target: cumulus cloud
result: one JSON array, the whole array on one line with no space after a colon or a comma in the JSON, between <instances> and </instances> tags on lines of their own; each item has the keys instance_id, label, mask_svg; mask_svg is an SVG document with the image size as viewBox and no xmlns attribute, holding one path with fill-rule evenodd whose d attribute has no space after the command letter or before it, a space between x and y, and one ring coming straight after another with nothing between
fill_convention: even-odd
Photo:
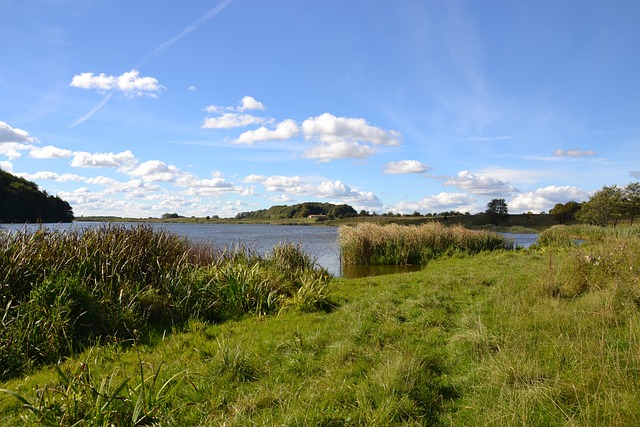
<instances>
[{"instance_id":1,"label":"cumulus cloud","mask_svg":"<svg viewBox=\"0 0 640 427\"><path fill-rule=\"evenodd\" d=\"M4 155L10 160L16 159L22 156L22 151L30 150L34 148L34 146L30 144L38 142L35 137L31 137L27 131L18 128L14 128L2 121L0 121L0 155Z\"/></svg>"},{"instance_id":2,"label":"cumulus cloud","mask_svg":"<svg viewBox=\"0 0 640 427\"><path fill-rule=\"evenodd\" d=\"M26 179L34 181L45 180L49 180L59 182L81 182L85 181L85 178L79 175L66 173L62 174L58 174L57 172L47 171L40 171L33 174L22 173L18 175Z\"/></svg>"},{"instance_id":3,"label":"cumulus cloud","mask_svg":"<svg viewBox=\"0 0 640 427\"><path fill-rule=\"evenodd\" d=\"M0 161L0 169L4 170L6 172L12 172L13 168L13 164L7 161Z\"/></svg>"},{"instance_id":4,"label":"cumulus cloud","mask_svg":"<svg viewBox=\"0 0 640 427\"><path fill-rule=\"evenodd\" d=\"M554 150L554 156L559 157L573 157L575 158L580 157L584 157L593 156L597 154L592 150L587 150L571 149L567 150L559 149Z\"/></svg>"},{"instance_id":5,"label":"cumulus cloud","mask_svg":"<svg viewBox=\"0 0 640 427\"><path fill-rule=\"evenodd\" d=\"M290 194L309 194L311 190L311 187L303 183L301 178L298 176L286 176L277 175L266 177L261 181L262 184L268 192L284 192Z\"/></svg>"},{"instance_id":6,"label":"cumulus cloud","mask_svg":"<svg viewBox=\"0 0 640 427\"><path fill-rule=\"evenodd\" d=\"M518 194L512 201L508 203L509 211L513 213L524 212L533 212L538 213L543 211L547 211L554 207L556 203L565 203L572 200L579 202L589 199L589 193L574 186L549 186L547 187L538 189L534 191Z\"/></svg>"},{"instance_id":7,"label":"cumulus cloud","mask_svg":"<svg viewBox=\"0 0 640 427\"><path fill-rule=\"evenodd\" d=\"M119 153L99 153L77 152L75 153L70 166L87 168L91 167L102 168L107 168L118 167L134 162L134 156L131 151L127 150Z\"/></svg>"},{"instance_id":8,"label":"cumulus cloud","mask_svg":"<svg viewBox=\"0 0 640 427\"><path fill-rule=\"evenodd\" d=\"M14 142L5 142L0 144L0 155L6 156L9 160L13 160L21 157L23 151L34 149L33 145Z\"/></svg>"},{"instance_id":9,"label":"cumulus cloud","mask_svg":"<svg viewBox=\"0 0 640 427\"><path fill-rule=\"evenodd\" d=\"M178 179L177 185L185 187L188 187L187 194L193 196L203 196L201 197L215 196L223 193L236 192L242 192L241 188L235 186L230 182L226 181L219 172L212 172L212 178L206 179L200 179L190 174L185 174Z\"/></svg>"},{"instance_id":10,"label":"cumulus cloud","mask_svg":"<svg viewBox=\"0 0 640 427\"><path fill-rule=\"evenodd\" d=\"M319 116L305 120L302 125L306 139L314 139L328 144L344 142L369 142L375 144L394 146L399 145L400 134L395 131L386 131L382 129L368 124L364 118L355 118L337 117L328 113L324 113Z\"/></svg>"},{"instance_id":11,"label":"cumulus cloud","mask_svg":"<svg viewBox=\"0 0 640 427\"><path fill-rule=\"evenodd\" d=\"M267 177L263 175L251 174L244 178L244 182L248 183L263 182Z\"/></svg>"},{"instance_id":12,"label":"cumulus cloud","mask_svg":"<svg viewBox=\"0 0 640 427\"><path fill-rule=\"evenodd\" d=\"M105 93L111 91L118 91L128 97L144 96L157 97L157 95L164 87L160 85L157 79L152 77L141 77L138 70L131 70L119 76L107 75L103 73L96 75L90 72L78 74L73 77L69 86L82 89L94 89L101 93Z\"/></svg>"},{"instance_id":13,"label":"cumulus cloud","mask_svg":"<svg viewBox=\"0 0 640 427\"><path fill-rule=\"evenodd\" d=\"M127 173L132 176L140 177L146 182L171 182L176 180L181 174L178 168L172 165L169 165L159 160L150 160L142 163Z\"/></svg>"},{"instance_id":14,"label":"cumulus cloud","mask_svg":"<svg viewBox=\"0 0 640 427\"><path fill-rule=\"evenodd\" d=\"M324 162L336 159L348 158L363 159L370 157L375 151L372 147L354 142L341 141L329 144L323 144L315 147L305 152L304 157L306 158L315 159Z\"/></svg>"},{"instance_id":15,"label":"cumulus cloud","mask_svg":"<svg viewBox=\"0 0 640 427\"><path fill-rule=\"evenodd\" d=\"M368 124L364 118L357 118L337 117L329 113L325 113L315 117L307 119L301 124L305 139L322 143L307 152L304 157L327 161L340 158L366 158L373 154L375 150L372 145L396 146L400 144L400 134L392 129L388 131Z\"/></svg>"},{"instance_id":16,"label":"cumulus cloud","mask_svg":"<svg viewBox=\"0 0 640 427\"><path fill-rule=\"evenodd\" d=\"M266 108L261 102L250 96L246 96L241 99L239 107L230 107L211 105L204 108L206 112L212 114L217 114L218 116L205 118L202 128L209 129L227 129L271 122L271 120L249 114L243 112L253 110L265 110Z\"/></svg>"},{"instance_id":17,"label":"cumulus cloud","mask_svg":"<svg viewBox=\"0 0 640 427\"><path fill-rule=\"evenodd\" d=\"M73 155L73 152L71 150L63 149L53 146L49 145L47 146L34 148L30 151L29 156L33 158L42 159L65 158Z\"/></svg>"},{"instance_id":18,"label":"cumulus cloud","mask_svg":"<svg viewBox=\"0 0 640 427\"><path fill-rule=\"evenodd\" d=\"M474 194L486 196L500 196L516 191L518 191L506 182L491 176L483 175L475 175L466 170L462 170L456 177L452 177L443 184L449 186L454 186Z\"/></svg>"},{"instance_id":19,"label":"cumulus cloud","mask_svg":"<svg viewBox=\"0 0 640 427\"><path fill-rule=\"evenodd\" d=\"M410 174L414 173L418 174L423 173L430 169L429 165L424 164L419 161L415 160L400 160L402 161L391 162L387 163L384 170L384 174Z\"/></svg>"},{"instance_id":20,"label":"cumulus cloud","mask_svg":"<svg viewBox=\"0 0 640 427\"><path fill-rule=\"evenodd\" d=\"M202 128L207 129L227 129L239 127L245 127L251 125L264 123L266 120L262 118L249 114L229 113L225 113L220 116L205 118Z\"/></svg>"},{"instance_id":21,"label":"cumulus cloud","mask_svg":"<svg viewBox=\"0 0 640 427\"><path fill-rule=\"evenodd\" d=\"M241 134L237 140L233 143L240 144L245 144L252 145L256 142L267 141L278 141L287 140L298 135L299 131L298 125L292 119L287 119L278 124L275 130L271 130L263 126L257 129L248 131Z\"/></svg>"},{"instance_id":22,"label":"cumulus cloud","mask_svg":"<svg viewBox=\"0 0 640 427\"><path fill-rule=\"evenodd\" d=\"M316 197L337 199L342 202L352 204L358 206L373 206L375 207L383 205L378 198L371 192L365 192L356 190L345 184L339 180L334 181L327 181L323 182L316 188L315 193Z\"/></svg>"},{"instance_id":23,"label":"cumulus cloud","mask_svg":"<svg viewBox=\"0 0 640 427\"><path fill-rule=\"evenodd\" d=\"M0 121L0 144L7 143L32 143L37 142L36 138L30 136L28 132L24 130L18 128L14 128L2 121Z\"/></svg>"},{"instance_id":24,"label":"cumulus cloud","mask_svg":"<svg viewBox=\"0 0 640 427\"><path fill-rule=\"evenodd\" d=\"M402 202L394 206L393 211L405 214L416 212L427 213L435 213L452 211L467 212L471 212L477 210L476 201L474 197L464 193L452 193L442 192L437 195L426 197L416 202Z\"/></svg>"},{"instance_id":25,"label":"cumulus cloud","mask_svg":"<svg viewBox=\"0 0 640 427\"><path fill-rule=\"evenodd\" d=\"M239 111L254 110L265 110L266 108L263 103L250 96L244 96L241 101L241 105L238 109Z\"/></svg>"}]
</instances>

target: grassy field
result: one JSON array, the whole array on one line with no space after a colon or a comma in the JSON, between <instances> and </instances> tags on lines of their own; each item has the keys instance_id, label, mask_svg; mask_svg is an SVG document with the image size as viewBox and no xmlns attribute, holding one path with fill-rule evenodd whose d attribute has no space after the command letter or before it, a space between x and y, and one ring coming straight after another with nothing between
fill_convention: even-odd
<instances>
[{"instance_id":1,"label":"grassy field","mask_svg":"<svg viewBox=\"0 0 640 427\"><path fill-rule=\"evenodd\" d=\"M486 252L471 256L459 254L431 261L424 270L415 273L348 280L335 278L330 284L330 309L308 312L289 305L272 314L253 314L215 324L195 319L165 332L151 330L124 343L113 340L6 382L0 386L16 394L0 393L0 420L2 425L148 425L275 426L319 425L328 426L514 425L543 426L640 425L640 258L640 240L637 231L617 231L556 227L542 235L544 245L529 250ZM592 236L578 247L573 240Z\"/></svg>"}]
</instances>

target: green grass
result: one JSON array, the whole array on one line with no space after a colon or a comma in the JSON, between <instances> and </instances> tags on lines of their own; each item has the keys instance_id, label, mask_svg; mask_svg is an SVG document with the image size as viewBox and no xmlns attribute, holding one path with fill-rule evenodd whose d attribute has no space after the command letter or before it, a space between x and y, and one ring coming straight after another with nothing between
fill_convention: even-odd
<instances>
[{"instance_id":1,"label":"green grass","mask_svg":"<svg viewBox=\"0 0 640 427\"><path fill-rule=\"evenodd\" d=\"M140 425L150 421L164 425L246 426L251 425L369 425L376 426L485 425L570 426L579 425L638 425L640 421L640 266L640 239L631 232L619 232L605 238L570 247L547 246L530 250L489 252L436 259L420 272L331 282L331 311L282 310L272 315L259 314L216 323L193 319L165 334L152 331L129 346L108 342L61 361L59 368L48 366L0 385L20 396L0 392L0 424L9 426L43 424L47 413L64 426L82 416L80 425Z\"/></svg>"}]
</instances>

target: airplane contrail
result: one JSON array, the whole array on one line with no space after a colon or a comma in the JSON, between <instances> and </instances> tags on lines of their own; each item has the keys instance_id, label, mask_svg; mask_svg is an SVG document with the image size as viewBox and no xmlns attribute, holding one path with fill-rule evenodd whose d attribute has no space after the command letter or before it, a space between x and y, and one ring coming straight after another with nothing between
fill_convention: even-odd
<instances>
[{"instance_id":1,"label":"airplane contrail","mask_svg":"<svg viewBox=\"0 0 640 427\"><path fill-rule=\"evenodd\" d=\"M235 0L224 0L217 6L208 12L193 23L188 26L181 32L177 35L159 46L147 55L134 69L138 69L154 59L165 51L178 41L191 32L195 30L212 19L227 6Z\"/></svg>"},{"instance_id":2,"label":"airplane contrail","mask_svg":"<svg viewBox=\"0 0 640 427\"><path fill-rule=\"evenodd\" d=\"M134 69L138 70L142 67L156 58L185 36L208 22L235 0L224 0L217 5L217 6L206 13L197 20L188 26L177 35L169 40L163 43L148 54ZM113 92L111 91L104 97L100 103L87 113L77 119L69 125L69 128L74 127L89 119L111 99Z\"/></svg>"},{"instance_id":3,"label":"airplane contrail","mask_svg":"<svg viewBox=\"0 0 640 427\"><path fill-rule=\"evenodd\" d=\"M78 118L67 127L72 128L80 124L89 119L101 108L111 99L113 91L106 94L106 95L99 104L98 104L91 110L82 116Z\"/></svg>"}]
</instances>

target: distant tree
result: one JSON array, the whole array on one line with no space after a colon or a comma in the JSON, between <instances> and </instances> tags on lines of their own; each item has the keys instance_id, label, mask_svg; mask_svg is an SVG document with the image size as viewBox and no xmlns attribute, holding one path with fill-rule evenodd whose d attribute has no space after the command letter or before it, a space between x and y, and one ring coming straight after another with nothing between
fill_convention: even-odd
<instances>
[{"instance_id":1,"label":"distant tree","mask_svg":"<svg viewBox=\"0 0 640 427\"><path fill-rule=\"evenodd\" d=\"M565 224L575 219L575 214L581 209L581 204L574 201L570 201L564 204L559 203L554 206L549 212L555 219L559 224Z\"/></svg>"},{"instance_id":2,"label":"distant tree","mask_svg":"<svg viewBox=\"0 0 640 427\"><path fill-rule=\"evenodd\" d=\"M634 220L637 215L640 214L640 182L634 182L629 184L624 188L623 193L623 201L625 208L626 213L630 216L630 224L633 225Z\"/></svg>"},{"instance_id":3,"label":"distant tree","mask_svg":"<svg viewBox=\"0 0 640 427\"><path fill-rule=\"evenodd\" d=\"M615 227L625 211L625 206L622 189L616 185L605 186L590 197L590 199L582 205L581 209L576 214L576 220L593 225L604 226L612 225Z\"/></svg>"},{"instance_id":4,"label":"distant tree","mask_svg":"<svg viewBox=\"0 0 640 427\"><path fill-rule=\"evenodd\" d=\"M170 219L181 218L179 217L181 216L176 213L165 213L160 217L163 219Z\"/></svg>"},{"instance_id":5,"label":"distant tree","mask_svg":"<svg viewBox=\"0 0 640 427\"><path fill-rule=\"evenodd\" d=\"M488 218L489 222L497 225L501 223L506 222L508 218L508 206L504 198L500 198L498 199L493 199L487 204L487 208L485 214Z\"/></svg>"}]
</instances>

